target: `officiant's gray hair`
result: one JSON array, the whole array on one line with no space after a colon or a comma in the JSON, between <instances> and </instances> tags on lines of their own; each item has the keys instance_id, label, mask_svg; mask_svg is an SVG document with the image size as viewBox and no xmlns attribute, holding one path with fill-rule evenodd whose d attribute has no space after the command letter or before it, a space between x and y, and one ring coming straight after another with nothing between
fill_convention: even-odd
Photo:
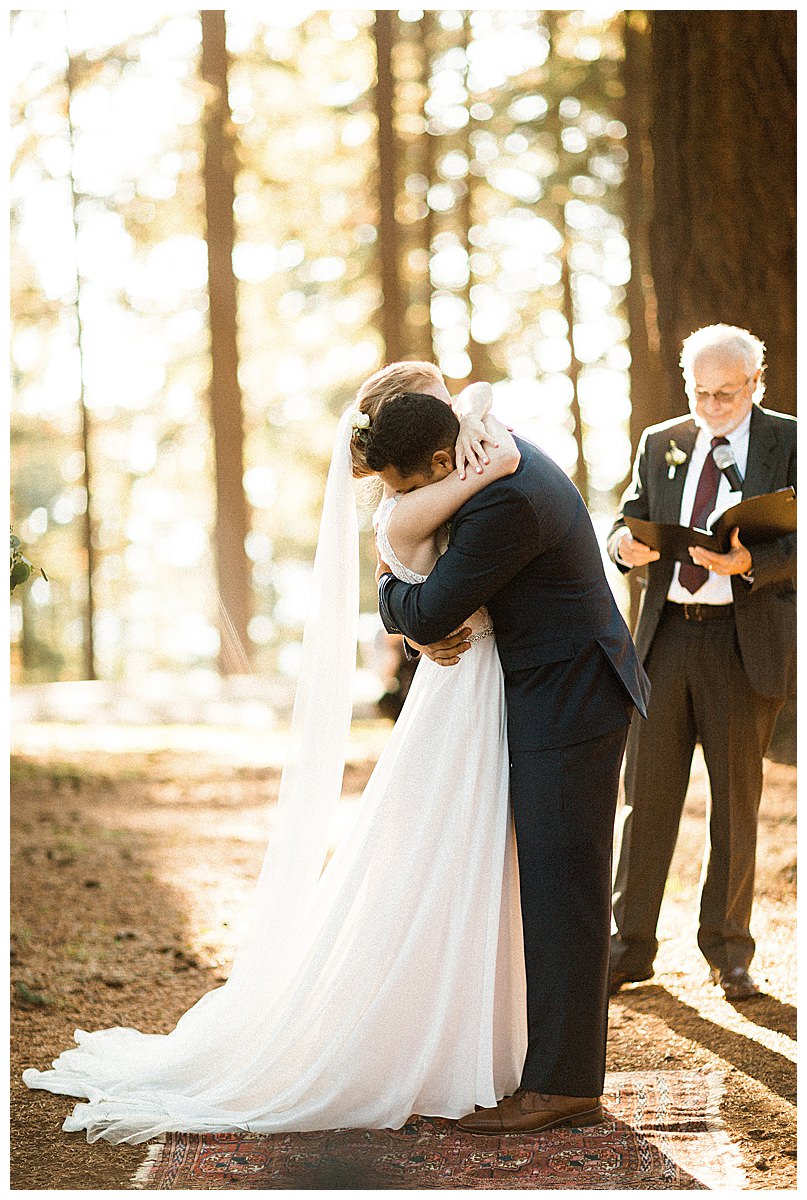
<instances>
[{"instance_id":1,"label":"officiant's gray hair","mask_svg":"<svg viewBox=\"0 0 807 1200\"><path fill-rule=\"evenodd\" d=\"M765 346L763 342L749 331L740 327L720 323L702 327L690 334L683 342L680 360L681 368L688 388L694 384L694 362L703 351L715 349L726 352L743 361L750 377L760 369L760 375L753 398L756 403L760 402L764 393Z\"/></svg>"}]
</instances>

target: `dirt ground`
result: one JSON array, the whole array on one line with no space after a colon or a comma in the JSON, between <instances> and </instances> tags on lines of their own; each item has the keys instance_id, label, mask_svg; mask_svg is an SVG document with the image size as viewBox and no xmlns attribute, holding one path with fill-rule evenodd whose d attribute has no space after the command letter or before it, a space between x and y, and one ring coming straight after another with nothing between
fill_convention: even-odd
<instances>
[{"instance_id":1,"label":"dirt ground","mask_svg":"<svg viewBox=\"0 0 807 1200\"><path fill-rule=\"evenodd\" d=\"M72 1042L73 1030L128 1024L150 1032L168 1032L186 1008L226 977L238 928L261 860L280 771L215 751L72 749L69 737L56 747L28 747L12 761L12 1187L16 1189L126 1189L147 1148L85 1144L82 1134L63 1134L60 1127L74 1100L24 1088L19 1075L26 1066L44 1067ZM699 1068L726 1072L723 1117L744 1158L750 1189L796 1188L795 1064L796 982L796 807L794 767L767 762L760 829L756 909L753 924L758 949L753 970L767 995L731 1006L711 983L695 945L698 878L702 853L706 803L705 770L698 758L663 909L658 972L652 981L627 988L612 1001L608 1070ZM379 722L347 771L346 821L369 772L384 726Z\"/></svg>"}]
</instances>

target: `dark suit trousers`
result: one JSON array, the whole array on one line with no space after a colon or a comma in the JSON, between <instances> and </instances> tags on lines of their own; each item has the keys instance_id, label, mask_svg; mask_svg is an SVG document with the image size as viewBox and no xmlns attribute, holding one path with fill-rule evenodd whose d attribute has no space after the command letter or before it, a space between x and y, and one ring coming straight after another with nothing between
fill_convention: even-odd
<instances>
[{"instance_id":1,"label":"dark suit trousers","mask_svg":"<svg viewBox=\"0 0 807 1200\"><path fill-rule=\"evenodd\" d=\"M614 896L615 935L612 940L612 968L640 974L650 971L657 948L656 929L665 884L675 845L696 742L700 739L710 781L709 848L702 879L698 944L709 965L723 970L749 966L756 947L749 928L753 897L758 810L762 788L762 764L783 699L762 697L751 688L741 662L733 615L700 623L686 621L675 606L666 605L645 665L653 687L647 722L634 722L628 739L625 778L625 805Z\"/></svg>"},{"instance_id":2,"label":"dark suit trousers","mask_svg":"<svg viewBox=\"0 0 807 1200\"><path fill-rule=\"evenodd\" d=\"M628 725L585 742L555 749L510 752L510 782L517 841L527 983L529 1044L520 1086L537 1092L575 1096L600 1096L603 1087L607 1028L610 909L613 827L620 768Z\"/></svg>"}]
</instances>

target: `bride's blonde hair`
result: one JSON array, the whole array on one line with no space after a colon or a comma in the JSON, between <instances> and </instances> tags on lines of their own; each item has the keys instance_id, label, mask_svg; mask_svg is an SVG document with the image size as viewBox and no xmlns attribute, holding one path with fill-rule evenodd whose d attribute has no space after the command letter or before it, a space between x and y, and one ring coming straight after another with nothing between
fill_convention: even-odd
<instances>
[{"instance_id":1,"label":"bride's blonde hair","mask_svg":"<svg viewBox=\"0 0 807 1200\"><path fill-rule=\"evenodd\" d=\"M382 406L393 397L405 392L416 392L437 382L444 386L443 375L437 366L426 361L412 360L388 364L369 377L359 388L356 397L356 407L361 411L367 413L372 421ZM363 478L374 474L367 464L360 439L354 435L350 448L354 478Z\"/></svg>"}]
</instances>

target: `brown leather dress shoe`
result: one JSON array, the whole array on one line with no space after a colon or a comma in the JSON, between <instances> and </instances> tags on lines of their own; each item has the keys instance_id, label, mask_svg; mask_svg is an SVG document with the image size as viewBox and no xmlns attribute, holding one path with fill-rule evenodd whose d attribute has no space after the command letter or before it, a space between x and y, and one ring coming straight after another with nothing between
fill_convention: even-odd
<instances>
[{"instance_id":1,"label":"brown leather dress shoe","mask_svg":"<svg viewBox=\"0 0 807 1200\"><path fill-rule=\"evenodd\" d=\"M733 1001L747 999L761 994L759 987L745 968L738 967L723 971L717 968L712 968L710 974L712 982L721 986L727 999Z\"/></svg>"},{"instance_id":2,"label":"brown leather dress shoe","mask_svg":"<svg viewBox=\"0 0 807 1200\"><path fill-rule=\"evenodd\" d=\"M456 1126L465 1133L493 1135L537 1132L565 1125L576 1127L600 1123L604 1118L600 1097L588 1097L584 1098L558 1095L549 1095L518 1089L513 1095L500 1101L496 1108L480 1109L460 1119Z\"/></svg>"}]
</instances>

